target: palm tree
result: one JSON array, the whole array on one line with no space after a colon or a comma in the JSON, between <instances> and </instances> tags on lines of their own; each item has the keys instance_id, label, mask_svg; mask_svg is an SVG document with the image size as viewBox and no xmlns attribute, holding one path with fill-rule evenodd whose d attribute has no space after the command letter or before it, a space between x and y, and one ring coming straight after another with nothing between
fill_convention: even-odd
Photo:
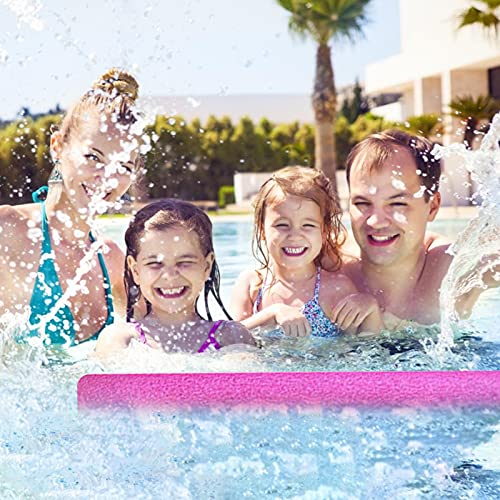
<instances>
[{"instance_id":1,"label":"palm tree","mask_svg":"<svg viewBox=\"0 0 500 500\"><path fill-rule=\"evenodd\" d=\"M500 110L500 102L489 96L480 96L474 97L471 95L466 95L461 97L457 97L450 102L449 106L454 115L462 119L465 123L463 141L468 149L472 149L474 140L476 137L476 132L483 122L489 122L493 118L494 114Z\"/></svg>"},{"instance_id":2,"label":"palm tree","mask_svg":"<svg viewBox=\"0 0 500 500\"><path fill-rule=\"evenodd\" d=\"M464 132L463 141L468 149L473 149L473 144L476 137L476 131L481 127L485 133L488 127L490 122L495 114L500 108L500 102L489 96L479 96L475 98L469 94L465 96L458 97L451 101L449 107L454 114L464 120ZM471 204L474 196L474 188L470 171L468 174L469 198Z\"/></svg>"},{"instance_id":3,"label":"palm tree","mask_svg":"<svg viewBox=\"0 0 500 500\"><path fill-rule=\"evenodd\" d=\"M474 25L478 25L484 28L488 32L494 33L495 36L498 36L498 30L500 23L500 0L477 0L473 3L482 4L480 8L473 6L470 7L459 14L459 29L465 26Z\"/></svg>"},{"instance_id":4,"label":"palm tree","mask_svg":"<svg viewBox=\"0 0 500 500\"><path fill-rule=\"evenodd\" d=\"M363 26L366 22L366 8L371 0L277 0L278 4L291 13L289 24L290 30L303 38L310 36L317 44L315 80L312 101L315 117L315 152L316 168L322 171L332 182L336 190L336 159L334 129L337 107L336 93L331 55L331 49L327 42L333 39L346 38L353 42L355 35L361 35Z\"/></svg>"},{"instance_id":5,"label":"palm tree","mask_svg":"<svg viewBox=\"0 0 500 500\"><path fill-rule=\"evenodd\" d=\"M444 127L442 122L442 118L438 115L432 113L428 114L416 115L407 118L404 123L399 127L407 131L430 139L439 138L444 133Z\"/></svg>"}]
</instances>

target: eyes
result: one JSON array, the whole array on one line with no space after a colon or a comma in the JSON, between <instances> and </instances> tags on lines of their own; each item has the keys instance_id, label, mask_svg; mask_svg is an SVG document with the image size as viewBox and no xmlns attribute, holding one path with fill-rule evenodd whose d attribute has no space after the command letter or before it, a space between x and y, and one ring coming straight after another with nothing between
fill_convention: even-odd
<instances>
[{"instance_id":1,"label":"eyes","mask_svg":"<svg viewBox=\"0 0 500 500\"><path fill-rule=\"evenodd\" d=\"M275 224L272 226L279 229L286 229L290 227L290 224L285 222L279 222ZM312 223L308 222L309 223L304 223L300 226L303 228L311 229L312 228L319 228L319 225L317 224Z\"/></svg>"},{"instance_id":2,"label":"eyes","mask_svg":"<svg viewBox=\"0 0 500 500\"><path fill-rule=\"evenodd\" d=\"M367 201L356 201L352 204L357 207L361 209L363 209L370 206L372 204ZM410 205L406 202L400 201L396 201L389 203L388 206L393 207L406 207Z\"/></svg>"},{"instance_id":3,"label":"eyes","mask_svg":"<svg viewBox=\"0 0 500 500\"><path fill-rule=\"evenodd\" d=\"M91 162L95 163L95 168L99 169L103 168L105 165L103 161L96 155L92 153L84 154L85 159ZM130 164L126 163L121 163L116 169L117 173L121 175L127 174L131 174L133 172L133 168Z\"/></svg>"},{"instance_id":4,"label":"eyes","mask_svg":"<svg viewBox=\"0 0 500 500\"><path fill-rule=\"evenodd\" d=\"M95 154L85 154L84 156L86 159L97 163L101 161L100 160Z\"/></svg>"},{"instance_id":5,"label":"eyes","mask_svg":"<svg viewBox=\"0 0 500 500\"><path fill-rule=\"evenodd\" d=\"M181 260L175 263L175 266L183 269L192 267L198 263L198 261L189 259L184 259L186 260ZM144 265L149 269L155 270L160 269L164 266L164 262L162 261L151 261L149 262L145 262Z\"/></svg>"}]
</instances>

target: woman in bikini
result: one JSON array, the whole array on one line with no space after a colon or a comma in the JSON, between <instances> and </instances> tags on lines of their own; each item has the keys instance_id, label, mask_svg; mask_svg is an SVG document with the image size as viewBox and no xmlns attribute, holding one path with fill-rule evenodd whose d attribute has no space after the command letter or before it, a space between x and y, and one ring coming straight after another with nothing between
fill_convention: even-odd
<instances>
[{"instance_id":1,"label":"woman in bikini","mask_svg":"<svg viewBox=\"0 0 500 500\"><path fill-rule=\"evenodd\" d=\"M25 313L28 318L27 335L41 337L46 344L73 345L96 337L106 325L112 323L116 307L124 309L124 293L122 280L124 265L123 254L115 242L98 239L91 231L95 216L115 204L130 186L138 165L140 140L139 117L134 108L138 87L136 80L128 73L113 69L100 77L97 81L66 114L58 130L52 134L50 144L54 168L49 179L49 186L41 188L33 194L33 204L0 207L0 269L2 276L2 286L0 290L0 307L2 311ZM112 294L117 300L113 306Z\"/></svg>"}]
</instances>

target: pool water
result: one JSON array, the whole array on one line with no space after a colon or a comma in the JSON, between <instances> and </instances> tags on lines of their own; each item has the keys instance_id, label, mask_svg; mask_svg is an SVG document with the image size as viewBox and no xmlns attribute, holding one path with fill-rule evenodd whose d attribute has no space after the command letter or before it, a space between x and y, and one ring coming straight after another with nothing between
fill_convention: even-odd
<instances>
[{"instance_id":1,"label":"pool water","mask_svg":"<svg viewBox=\"0 0 500 500\"><path fill-rule=\"evenodd\" d=\"M150 412L142 410L86 413L76 411L76 384L81 375L109 370L86 356L91 343L63 352L19 345L12 339L18 329L16 318L4 316L1 320L0 407L0 498L137 498L222 499L242 498L361 499L465 498L492 499L500 497L500 464L497 451L500 445L499 408L408 409L396 408L381 410L338 408L221 409ZM443 361L434 359L424 352L423 340L436 337L439 328L400 332L374 339L284 339L263 335L267 349L256 352L216 353L205 356L153 354L148 348L135 342L113 370L124 372L306 371L498 369L500 301L497 291L482 298L471 321L458 326L453 354ZM228 302L234 281L241 270L252 264L250 246L251 222L214 222L216 252L222 274L223 299ZM106 221L104 231L121 243L127 221L120 219ZM464 227L466 220L453 223L457 231Z\"/></svg>"}]
</instances>

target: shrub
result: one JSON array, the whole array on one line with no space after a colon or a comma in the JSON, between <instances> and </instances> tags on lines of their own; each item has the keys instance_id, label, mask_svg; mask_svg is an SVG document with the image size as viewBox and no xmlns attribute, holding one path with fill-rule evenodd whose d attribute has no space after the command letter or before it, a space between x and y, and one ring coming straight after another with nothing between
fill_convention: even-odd
<instances>
[{"instance_id":1,"label":"shrub","mask_svg":"<svg viewBox=\"0 0 500 500\"><path fill-rule=\"evenodd\" d=\"M219 208L225 208L227 204L235 203L235 193L234 186L225 185L220 187L218 193L218 202Z\"/></svg>"}]
</instances>

